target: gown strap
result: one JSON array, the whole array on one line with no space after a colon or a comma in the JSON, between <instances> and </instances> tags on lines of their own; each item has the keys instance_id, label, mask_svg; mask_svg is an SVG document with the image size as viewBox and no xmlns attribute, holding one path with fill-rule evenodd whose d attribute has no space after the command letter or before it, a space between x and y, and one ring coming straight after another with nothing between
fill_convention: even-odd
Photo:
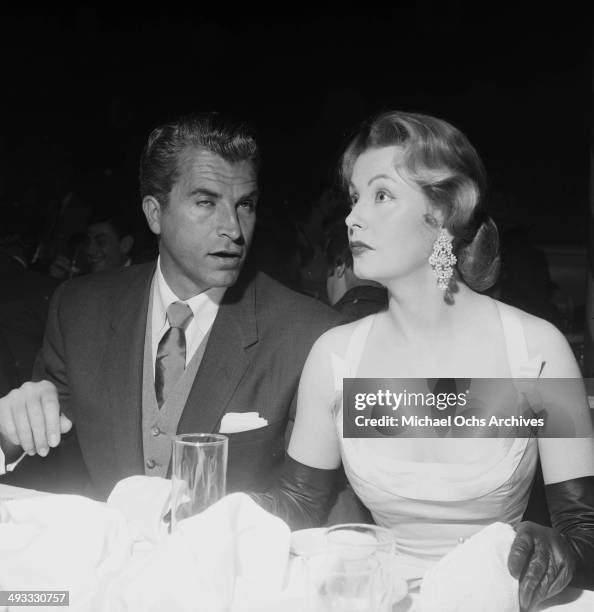
<instances>
[{"instance_id":1,"label":"gown strap","mask_svg":"<svg viewBox=\"0 0 594 612\"><path fill-rule=\"evenodd\" d=\"M332 352L332 367L334 378L335 389L338 393L342 390L343 378L355 378L367 339L376 316L375 314L366 317L357 322L351 334L344 356Z\"/></svg>"},{"instance_id":2,"label":"gown strap","mask_svg":"<svg viewBox=\"0 0 594 612\"><path fill-rule=\"evenodd\" d=\"M513 378L538 378L541 372L544 363L540 354L530 358L523 324L515 309L503 303L495 301L498 310L503 330L504 338L510 370Z\"/></svg>"},{"instance_id":3,"label":"gown strap","mask_svg":"<svg viewBox=\"0 0 594 612\"><path fill-rule=\"evenodd\" d=\"M345 355L345 361L348 367L349 377L355 377L359 369L359 366L367 339L376 317L376 314L363 318L356 327L349 341Z\"/></svg>"}]
</instances>

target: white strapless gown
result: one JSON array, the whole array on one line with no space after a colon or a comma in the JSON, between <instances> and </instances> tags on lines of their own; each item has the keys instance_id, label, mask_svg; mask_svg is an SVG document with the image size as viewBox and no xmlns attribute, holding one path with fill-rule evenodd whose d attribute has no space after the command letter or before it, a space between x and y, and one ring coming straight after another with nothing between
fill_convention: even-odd
<instances>
[{"instance_id":1,"label":"white strapless gown","mask_svg":"<svg viewBox=\"0 0 594 612\"><path fill-rule=\"evenodd\" d=\"M342 438L342 397L335 405L334 415L340 441L342 460L347 477L355 492L371 512L376 523L393 531L402 561L421 577L425 570L463 540L495 521L501 521L515 526L521 519L526 507L538 457L537 441L533 438L507 439L370 439ZM521 321L510 307L498 303L506 341L510 369L514 378L538 377L541 364L540 356L529 360ZM342 377L355 377L366 340L373 321L374 315L361 320L355 329L344 357L332 355L336 390L342 391Z\"/></svg>"}]
</instances>

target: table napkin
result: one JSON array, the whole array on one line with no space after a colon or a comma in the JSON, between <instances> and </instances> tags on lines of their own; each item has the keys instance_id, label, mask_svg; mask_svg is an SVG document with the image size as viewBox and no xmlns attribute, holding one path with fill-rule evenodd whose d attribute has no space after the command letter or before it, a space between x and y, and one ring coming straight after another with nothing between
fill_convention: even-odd
<instances>
[{"instance_id":1,"label":"table napkin","mask_svg":"<svg viewBox=\"0 0 594 612\"><path fill-rule=\"evenodd\" d=\"M100 581L108 580L120 570L131 557L132 542L125 519L119 512L110 508L105 504L75 495L45 495L0 500L0 590L70 590L70 609L86 609L86 603ZM19 606L19 610L30 609Z\"/></svg>"},{"instance_id":2,"label":"table napkin","mask_svg":"<svg viewBox=\"0 0 594 612\"><path fill-rule=\"evenodd\" d=\"M507 567L508 555L516 533L510 525L502 523L494 523L474 535L446 555L427 571L423 579L417 609L421 612L513 612L519 612L518 581L511 576Z\"/></svg>"},{"instance_id":3,"label":"table napkin","mask_svg":"<svg viewBox=\"0 0 594 612\"><path fill-rule=\"evenodd\" d=\"M109 584L101 600L93 610L104 612L155 612L165 610L169 612L213 612L232 609L244 609L251 602L257 607L258 598L269 600L273 593L281 593L287 563L290 535L288 526L262 509L245 494L237 493L227 496L200 514L181 521L175 532L163 539L149 552L133 558L115 580Z\"/></svg>"},{"instance_id":4,"label":"table napkin","mask_svg":"<svg viewBox=\"0 0 594 612\"><path fill-rule=\"evenodd\" d=\"M118 482L110 494L107 501L108 505L122 513L126 519L129 527L132 539L135 544L156 544L166 536L168 531L168 524L163 519L170 509L171 499L171 480L159 477L149 477L140 475L126 478Z\"/></svg>"}]
</instances>

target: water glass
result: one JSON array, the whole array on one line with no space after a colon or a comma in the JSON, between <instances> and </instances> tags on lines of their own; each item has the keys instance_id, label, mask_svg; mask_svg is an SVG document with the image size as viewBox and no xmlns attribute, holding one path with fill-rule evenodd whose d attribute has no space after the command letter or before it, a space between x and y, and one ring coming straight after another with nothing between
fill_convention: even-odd
<instances>
[{"instance_id":1,"label":"water glass","mask_svg":"<svg viewBox=\"0 0 594 612\"><path fill-rule=\"evenodd\" d=\"M171 530L175 529L180 521L201 512L220 499L225 495L228 448L228 437L220 434L208 434L197 433L176 435L173 440L172 465L172 489Z\"/></svg>"},{"instance_id":2,"label":"water glass","mask_svg":"<svg viewBox=\"0 0 594 612\"><path fill-rule=\"evenodd\" d=\"M310 555L305 558L308 607L312 612L378 612L381 608L382 588L381 570L379 562L371 557L353 560L346 560L335 554L327 551Z\"/></svg>"},{"instance_id":3,"label":"water glass","mask_svg":"<svg viewBox=\"0 0 594 612\"><path fill-rule=\"evenodd\" d=\"M347 562L354 563L372 558L379 564L379 577L376 585L377 595L375 611L391 610L392 603L401 595L395 591L402 581L397 579L396 570L396 545L393 533L388 529L374 525L353 523L336 525L326 530L325 534L326 544L329 551Z\"/></svg>"}]
</instances>

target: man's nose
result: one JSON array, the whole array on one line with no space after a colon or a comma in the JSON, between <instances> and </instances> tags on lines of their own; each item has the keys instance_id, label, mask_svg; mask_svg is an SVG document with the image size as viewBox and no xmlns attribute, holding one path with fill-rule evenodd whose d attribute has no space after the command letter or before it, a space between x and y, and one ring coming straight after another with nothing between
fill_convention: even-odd
<instances>
[{"instance_id":1,"label":"man's nose","mask_svg":"<svg viewBox=\"0 0 594 612\"><path fill-rule=\"evenodd\" d=\"M236 242L242 237L242 230L236 210L234 209L221 212L219 220L219 235L226 236L233 241Z\"/></svg>"}]
</instances>

